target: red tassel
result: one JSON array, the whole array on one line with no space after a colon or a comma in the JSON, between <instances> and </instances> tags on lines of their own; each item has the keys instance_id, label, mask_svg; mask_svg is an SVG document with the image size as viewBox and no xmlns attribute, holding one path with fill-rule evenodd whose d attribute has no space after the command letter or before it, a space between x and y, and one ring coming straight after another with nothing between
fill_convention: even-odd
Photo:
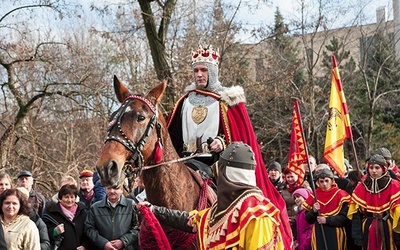
<instances>
[{"instance_id":1,"label":"red tassel","mask_svg":"<svg viewBox=\"0 0 400 250\"><path fill-rule=\"evenodd\" d=\"M158 140L156 143L154 153L154 158L155 164L158 164L162 162L163 158L163 150L161 142Z\"/></svg>"}]
</instances>

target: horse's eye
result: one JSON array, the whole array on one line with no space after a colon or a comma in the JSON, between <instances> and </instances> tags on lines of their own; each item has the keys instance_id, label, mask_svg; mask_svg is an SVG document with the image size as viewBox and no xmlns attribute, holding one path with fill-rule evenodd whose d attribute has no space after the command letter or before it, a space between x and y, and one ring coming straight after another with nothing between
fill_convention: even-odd
<instances>
[{"instance_id":1,"label":"horse's eye","mask_svg":"<svg viewBox=\"0 0 400 250\"><path fill-rule=\"evenodd\" d=\"M140 122L146 119L145 118L145 117L141 115L138 115L137 121Z\"/></svg>"}]
</instances>

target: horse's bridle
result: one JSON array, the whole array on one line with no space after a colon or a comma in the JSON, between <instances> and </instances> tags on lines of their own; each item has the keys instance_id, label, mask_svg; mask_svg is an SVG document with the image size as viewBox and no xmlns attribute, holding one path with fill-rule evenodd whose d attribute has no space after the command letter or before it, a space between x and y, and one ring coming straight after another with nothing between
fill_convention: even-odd
<instances>
[{"instance_id":1,"label":"horse's bridle","mask_svg":"<svg viewBox=\"0 0 400 250\"><path fill-rule=\"evenodd\" d=\"M116 141L120 143L132 153L130 159L126 161L123 167L122 171L124 171L129 183L129 190L131 187L134 170L138 169L138 175L141 175L142 169L144 165L144 161L142 151L151 132L154 127L156 126L158 140L159 140L162 145L161 129L161 125L158 121L158 113L157 106L155 106L146 98L142 96L138 95L131 95L126 98L119 109L116 112L112 119L108 125L107 131L108 133L104 143L108 141ZM129 139L127 135L123 132L121 124L121 120L124 113L133 100L139 100L144 103L153 112L153 116L151 117L149 122L144 133L140 139L136 144ZM119 135L115 136L110 134L115 125L119 126L118 127Z\"/></svg>"}]
</instances>

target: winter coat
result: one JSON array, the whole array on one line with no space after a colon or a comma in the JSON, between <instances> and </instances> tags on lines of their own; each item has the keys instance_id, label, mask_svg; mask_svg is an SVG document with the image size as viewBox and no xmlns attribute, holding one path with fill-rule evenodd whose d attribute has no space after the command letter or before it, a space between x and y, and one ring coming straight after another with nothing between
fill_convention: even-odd
<instances>
[{"instance_id":1,"label":"winter coat","mask_svg":"<svg viewBox=\"0 0 400 250\"><path fill-rule=\"evenodd\" d=\"M296 228L297 234L298 250L311 250L311 240L312 230L313 224L309 224L306 220L306 211L304 210L300 210L296 215Z\"/></svg>"},{"instance_id":2,"label":"winter coat","mask_svg":"<svg viewBox=\"0 0 400 250\"><path fill-rule=\"evenodd\" d=\"M62 235L63 239L60 246L60 250L75 250L79 246L85 246L86 249L88 249L89 244L86 236L84 232L84 224L87 214L87 210L86 206L82 203L77 203L78 205L73 221L67 218L62 211L59 203L50 202L46 207L46 214L42 217L47 226L50 239L53 244L55 239L54 233L54 229L57 225L63 223L65 231ZM53 219L59 223L56 225Z\"/></svg>"},{"instance_id":3,"label":"winter coat","mask_svg":"<svg viewBox=\"0 0 400 250\"><path fill-rule=\"evenodd\" d=\"M132 204L133 200L125 197L122 194L120 201L114 209L108 202L106 198L91 205L85 224L85 232L88 237L97 247L92 249L103 249L105 244L110 241L118 239L122 240L125 246L123 249L127 250L138 249L138 238L139 232L134 229L137 221L135 212L133 209Z\"/></svg>"},{"instance_id":4,"label":"winter coat","mask_svg":"<svg viewBox=\"0 0 400 250\"><path fill-rule=\"evenodd\" d=\"M46 250L50 249L50 241L47 227L43 220L39 217L38 213L35 212L33 216L29 218L36 224L36 225L39 231L40 243L41 250Z\"/></svg>"}]
</instances>

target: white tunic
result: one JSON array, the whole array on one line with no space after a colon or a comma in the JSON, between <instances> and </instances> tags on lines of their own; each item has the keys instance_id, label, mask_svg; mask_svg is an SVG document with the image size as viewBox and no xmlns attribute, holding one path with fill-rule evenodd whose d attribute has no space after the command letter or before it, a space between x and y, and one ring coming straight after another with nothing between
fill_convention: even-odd
<instances>
[{"instance_id":1,"label":"white tunic","mask_svg":"<svg viewBox=\"0 0 400 250\"><path fill-rule=\"evenodd\" d=\"M220 110L219 101L216 100L210 104L206 105L194 105L190 103L189 98L184 100L182 108L182 128L183 142L186 147L185 151L190 152L194 152L197 150L196 139L202 137L201 142L206 144L208 137L215 138L218 134L220 118ZM204 119L193 119L197 112L197 110L201 110L204 115L199 115Z\"/></svg>"}]
</instances>

